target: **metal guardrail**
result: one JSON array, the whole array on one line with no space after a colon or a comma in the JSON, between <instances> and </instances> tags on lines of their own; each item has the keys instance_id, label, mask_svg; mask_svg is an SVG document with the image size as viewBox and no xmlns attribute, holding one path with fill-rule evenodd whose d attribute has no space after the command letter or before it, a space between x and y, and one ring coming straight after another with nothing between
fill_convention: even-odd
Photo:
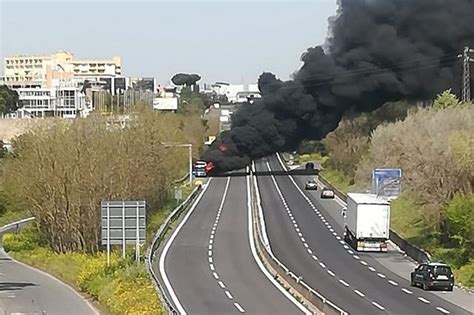
<instances>
[{"instance_id":1,"label":"metal guardrail","mask_svg":"<svg viewBox=\"0 0 474 315\"><path fill-rule=\"evenodd\" d=\"M389 239L395 244L410 257L419 263L425 263L431 261L431 256L427 252L420 248L410 243L390 228ZM347 194L338 190L331 182L324 178L322 174L320 174L319 179L325 186L331 187L334 191L337 197L338 197L342 200L347 203Z\"/></svg>"},{"instance_id":2,"label":"metal guardrail","mask_svg":"<svg viewBox=\"0 0 474 315\"><path fill-rule=\"evenodd\" d=\"M173 182L175 184L181 184L186 181L189 177L189 173L190 172L186 173L183 177L178 179Z\"/></svg>"},{"instance_id":3,"label":"metal guardrail","mask_svg":"<svg viewBox=\"0 0 474 315\"><path fill-rule=\"evenodd\" d=\"M10 231L16 229L20 228L21 226L35 220L35 217L31 217L29 218L23 219L6 225L0 228L0 234L2 234Z\"/></svg>"},{"instance_id":4,"label":"metal guardrail","mask_svg":"<svg viewBox=\"0 0 474 315\"><path fill-rule=\"evenodd\" d=\"M295 291L307 301L324 314L337 315L346 315L347 313L315 290L302 280L302 277L297 275L293 272L276 258L270 248L270 244L265 244L264 238L262 234L263 219L259 216L262 212L261 201L256 180L251 174L251 181L252 210L255 229L257 235L256 242L257 253L267 262L274 271L269 270L277 281L286 283Z\"/></svg>"},{"instance_id":5,"label":"metal guardrail","mask_svg":"<svg viewBox=\"0 0 474 315\"><path fill-rule=\"evenodd\" d=\"M162 304L166 311L170 314L178 314L170 300L166 295L165 291L160 284L159 280L157 275L153 269L152 265L156 252L160 246L166 234L171 227L171 225L192 202L201 190L201 186L197 186L185 200L173 210L160 227L156 233L151 245L147 250L145 262L147 270L149 274L153 281L154 286L158 296Z\"/></svg>"}]
</instances>

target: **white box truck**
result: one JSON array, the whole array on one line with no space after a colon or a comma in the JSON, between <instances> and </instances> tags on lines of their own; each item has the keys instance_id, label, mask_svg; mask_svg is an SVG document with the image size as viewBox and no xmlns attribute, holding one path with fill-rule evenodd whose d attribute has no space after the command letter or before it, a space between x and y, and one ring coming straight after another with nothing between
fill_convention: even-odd
<instances>
[{"instance_id":1,"label":"white box truck","mask_svg":"<svg viewBox=\"0 0 474 315\"><path fill-rule=\"evenodd\" d=\"M390 220L390 204L388 200L381 198L374 194L360 193L348 193L345 226L345 241L351 245L356 251L374 251L387 252L387 246L386 242L389 238Z\"/></svg>"}]
</instances>

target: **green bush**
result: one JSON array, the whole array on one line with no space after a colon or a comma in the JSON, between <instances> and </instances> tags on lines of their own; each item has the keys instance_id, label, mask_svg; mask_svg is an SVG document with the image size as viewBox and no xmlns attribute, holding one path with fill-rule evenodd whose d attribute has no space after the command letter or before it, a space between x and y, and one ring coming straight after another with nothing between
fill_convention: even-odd
<instances>
[{"instance_id":1,"label":"green bush","mask_svg":"<svg viewBox=\"0 0 474 315\"><path fill-rule=\"evenodd\" d=\"M455 277L455 281L458 283L471 288L474 288L474 260L471 260L470 262L459 269L458 270L454 270Z\"/></svg>"},{"instance_id":2,"label":"green bush","mask_svg":"<svg viewBox=\"0 0 474 315\"><path fill-rule=\"evenodd\" d=\"M38 242L36 235L31 230L31 228L26 228L22 233L14 234L7 234L3 236L3 242L4 248L7 252L11 251L16 252L32 250L37 246Z\"/></svg>"},{"instance_id":3,"label":"green bush","mask_svg":"<svg viewBox=\"0 0 474 315\"><path fill-rule=\"evenodd\" d=\"M448 264L454 268L458 269L469 262L469 252L467 249L457 248L436 248L431 251L432 259L436 261L440 261Z\"/></svg>"},{"instance_id":4,"label":"green bush","mask_svg":"<svg viewBox=\"0 0 474 315\"><path fill-rule=\"evenodd\" d=\"M447 225L447 232L451 242L453 242L455 246L460 246L468 250L471 257L474 256L473 244L474 232L474 195L465 196L456 196L448 205L445 210Z\"/></svg>"}]
</instances>

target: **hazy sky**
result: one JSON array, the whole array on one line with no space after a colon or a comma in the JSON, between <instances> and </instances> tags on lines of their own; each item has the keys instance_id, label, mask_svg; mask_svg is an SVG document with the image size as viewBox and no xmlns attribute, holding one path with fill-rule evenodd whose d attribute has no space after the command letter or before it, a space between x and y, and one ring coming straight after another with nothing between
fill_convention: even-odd
<instances>
[{"instance_id":1,"label":"hazy sky","mask_svg":"<svg viewBox=\"0 0 474 315\"><path fill-rule=\"evenodd\" d=\"M78 58L108 58L118 54L122 59L122 73L126 76L153 76L166 83L175 72L195 72L201 74L203 82L227 81L235 83L254 82L262 71L271 71L286 80L300 65L300 56L308 47L323 43L327 33L327 19L336 12L336 0L280 1L263 0L257 1L150 1L98 1L92 2L64 0L60 1L37 1L0 0L0 43L0 58L17 54L47 54L59 50L68 50Z\"/></svg>"}]
</instances>

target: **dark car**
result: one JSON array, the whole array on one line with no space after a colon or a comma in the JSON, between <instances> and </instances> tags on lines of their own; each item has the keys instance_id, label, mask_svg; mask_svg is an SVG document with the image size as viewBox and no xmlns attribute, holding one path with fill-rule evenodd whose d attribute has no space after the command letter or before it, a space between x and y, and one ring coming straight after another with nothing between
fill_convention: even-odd
<instances>
[{"instance_id":1,"label":"dark car","mask_svg":"<svg viewBox=\"0 0 474 315\"><path fill-rule=\"evenodd\" d=\"M334 190L333 190L329 188L324 188L321 192L320 198L321 197L323 199L333 199L335 196Z\"/></svg>"},{"instance_id":2,"label":"dark car","mask_svg":"<svg viewBox=\"0 0 474 315\"><path fill-rule=\"evenodd\" d=\"M452 291L454 284L454 276L449 266L445 264L439 263L425 263L419 265L411 274L411 286L421 286L424 290L435 289L443 289L447 291Z\"/></svg>"},{"instance_id":3,"label":"dark car","mask_svg":"<svg viewBox=\"0 0 474 315\"><path fill-rule=\"evenodd\" d=\"M314 180L310 180L306 182L305 187L306 190L317 190L317 182Z\"/></svg>"}]
</instances>

